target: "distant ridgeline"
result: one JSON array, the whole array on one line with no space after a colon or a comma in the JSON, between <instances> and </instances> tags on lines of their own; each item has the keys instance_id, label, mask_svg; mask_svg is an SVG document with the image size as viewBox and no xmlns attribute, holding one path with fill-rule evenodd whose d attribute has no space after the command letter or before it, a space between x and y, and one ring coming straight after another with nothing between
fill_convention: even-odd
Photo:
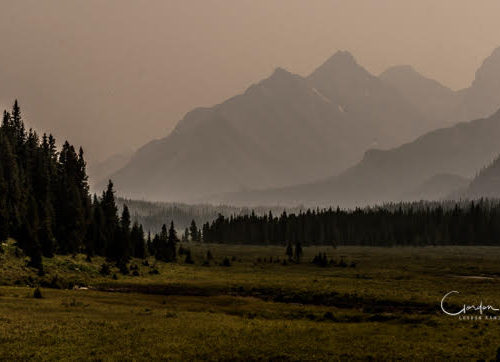
<instances>
[{"instance_id":1,"label":"distant ridgeline","mask_svg":"<svg viewBox=\"0 0 500 362\"><path fill-rule=\"evenodd\" d=\"M100 198L90 196L82 148L78 152L66 141L58 153L54 137L43 134L41 141L34 130L26 131L21 116L20 109L16 100L11 113L4 111L2 124L0 128L0 242L12 237L17 241L17 245L30 257L30 265L42 269L42 256L51 257L54 253L65 254L84 252L90 257L95 254L103 255L118 263L125 261L132 256L145 256L145 242L142 227L136 223L131 227L129 211L125 206L120 219L117 214L118 210L114 198L113 184L110 182L107 189Z\"/></svg>"},{"instance_id":2,"label":"distant ridgeline","mask_svg":"<svg viewBox=\"0 0 500 362\"><path fill-rule=\"evenodd\" d=\"M193 220L198 225L213 221L220 215L226 216L243 215L247 215L253 212L259 216L267 214L271 211L276 214L281 214L284 210L288 213L297 213L308 209L302 206L292 207L275 206L271 207L264 206L252 208L224 205L198 204L191 204L167 202L154 202L139 200L134 200L117 197L116 200L119 210L122 210L124 205L127 205L130 211L131 219L136 221L143 226L146 232L157 233L161 232L162 226L166 220L173 220L177 229L182 230L189 228Z\"/></svg>"},{"instance_id":3,"label":"distant ridgeline","mask_svg":"<svg viewBox=\"0 0 500 362\"><path fill-rule=\"evenodd\" d=\"M448 202L422 202L390 204L379 207L352 210L330 209L308 211L297 214L282 213L278 218L271 214L262 216L250 215L230 217L219 216L215 221L202 225L203 242L239 243L248 244L294 244L311 245L320 244L378 246L415 246L438 245L500 245L500 201L492 200L478 200L480 201Z\"/></svg>"}]
</instances>

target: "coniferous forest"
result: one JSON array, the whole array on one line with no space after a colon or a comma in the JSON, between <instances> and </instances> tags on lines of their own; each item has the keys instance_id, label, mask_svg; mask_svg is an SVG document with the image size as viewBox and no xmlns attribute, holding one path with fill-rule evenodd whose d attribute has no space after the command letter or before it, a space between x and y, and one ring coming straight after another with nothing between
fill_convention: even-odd
<instances>
[{"instance_id":1,"label":"coniferous forest","mask_svg":"<svg viewBox=\"0 0 500 362\"><path fill-rule=\"evenodd\" d=\"M83 150L76 151L75 147L66 141L59 152L53 136L44 134L40 137L34 130L26 130L22 119L20 108L16 100L11 112L5 111L0 129L0 241L10 237L14 238L19 246L30 258L30 265L42 270L42 256L49 257L58 254L86 253L90 257L94 255L103 255L118 263L125 261L132 256L144 256L145 250L144 233L141 226L136 223L132 225L128 208L124 207L120 218L114 196L113 185L110 180L107 188L100 197L90 195Z\"/></svg>"},{"instance_id":2,"label":"coniferous forest","mask_svg":"<svg viewBox=\"0 0 500 362\"><path fill-rule=\"evenodd\" d=\"M246 244L283 244L322 245L406 246L449 245L500 245L500 202L490 200L479 200L450 203L427 203L423 202L392 204L381 207L350 210L332 209L307 211L296 214L288 214L284 212L278 217L271 215L258 216L254 214L227 218L221 215L214 221L203 225L203 242L239 243Z\"/></svg>"},{"instance_id":3,"label":"coniferous forest","mask_svg":"<svg viewBox=\"0 0 500 362\"><path fill-rule=\"evenodd\" d=\"M26 129L16 100L11 112L4 112L0 133L0 241L12 237L30 258L30 265L42 269L42 256L50 257L56 254L86 253L90 259L94 255L104 256L120 265L124 265L132 257L144 258L148 254L167 262L176 260L176 245L179 240L173 221L168 229L165 224L153 237L148 233L147 242L142 225L132 221L128 206L124 205L120 216L111 180L100 197L90 195L83 150L65 142L59 152L53 136L44 134L41 139L35 131ZM315 210L288 214L285 210L278 218L270 212L261 216L254 213L227 217L220 214L213 222L205 222L200 231L193 220L190 228L185 231L182 239L212 243L301 245L367 245L371 246L480 245L500 245L500 202L486 200L474 202L449 203L416 203L388 205L381 207L350 210L332 209Z\"/></svg>"}]
</instances>

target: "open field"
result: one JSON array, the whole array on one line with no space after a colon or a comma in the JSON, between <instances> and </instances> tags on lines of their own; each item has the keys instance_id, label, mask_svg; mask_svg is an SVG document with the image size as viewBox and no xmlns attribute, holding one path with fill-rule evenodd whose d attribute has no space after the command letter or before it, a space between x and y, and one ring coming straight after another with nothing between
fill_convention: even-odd
<instances>
[{"instance_id":1,"label":"open field","mask_svg":"<svg viewBox=\"0 0 500 362\"><path fill-rule=\"evenodd\" d=\"M0 255L0 334L0 360L25 359L162 359L274 359L278 360L395 359L425 359L450 357L456 359L495 359L499 346L500 320L464 320L444 315L439 304L444 294L452 290L460 291L449 308L457 311L462 303L500 305L500 247L439 247L417 248L307 247L301 264L282 265L285 248L270 246L191 245L195 265L157 263L150 257L148 267L135 259L139 276L122 275L113 267L109 276L98 274L103 258L85 261L85 255L61 256L44 260L46 274L42 276L26 267L22 256L16 257L14 248L10 243ZM321 250L338 262L342 257L348 266L354 261L356 267L319 267L309 262ZM215 256L209 267L201 264L208 248ZM42 299L32 298L35 285L41 285ZM218 265L226 255L232 260L230 268ZM160 274L150 274L155 268Z\"/></svg>"}]
</instances>

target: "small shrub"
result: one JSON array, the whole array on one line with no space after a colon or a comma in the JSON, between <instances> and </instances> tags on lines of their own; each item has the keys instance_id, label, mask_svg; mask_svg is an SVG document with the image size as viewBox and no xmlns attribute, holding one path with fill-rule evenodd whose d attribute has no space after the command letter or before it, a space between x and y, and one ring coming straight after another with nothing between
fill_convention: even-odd
<instances>
[{"instance_id":1,"label":"small shrub","mask_svg":"<svg viewBox=\"0 0 500 362\"><path fill-rule=\"evenodd\" d=\"M208 250L207 253L206 257L208 261L209 261L213 260L213 256L210 250Z\"/></svg>"},{"instance_id":2,"label":"small shrub","mask_svg":"<svg viewBox=\"0 0 500 362\"><path fill-rule=\"evenodd\" d=\"M39 287L37 287L34 291L33 296L34 298L39 299L43 298L41 291Z\"/></svg>"},{"instance_id":3,"label":"small shrub","mask_svg":"<svg viewBox=\"0 0 500 362\"><path fill-rule=\"evenodd\" d=\"M321 267L326 267L328 264L326 253L321 253L321 252L313 258L312 263Z\"/></svg>"},{"instance_id":4,"label":"small shrub","mask_svg":"<svg viewBox=\"0 0 500 362\"><path fill-rule=\"evenodd\" d=\"M107 263L103 263L100 268L99 273L106 276L111 274L111 271L109 265Z\"/></svg>"},{"instance_id":5,"label":"small shrub","mask_svg":"<svg viewBox=\"0 0 500 362\"><path fill-rule=\"evenodd\" d=\"M185 252L186 257L185 258L185 263L188 264L194 264L194 262L191 255L191 252L188 248Z\"/></svg>"},{"instance_id":6,"label":"small shrub","mask_svg":"<svg viewBox=\"0 0 500 362\"><path fill-rule=\"evenodd\" d=\"M64 287L63 283L56 274L52 279L50 283L49 282L49 286L50 288L59 289L63 289Z\"/></svg>"},{"instance_id":7,"label":"small shrub","mask_svg":"<svg viewBox=\"0 0 500 362\"><path fill-rule=\"evenodd\" d=\"M336 321L336 319L333 314L333 313L329 311L325 313L323 317L325 319L323 320Z\"/></svg>"},{"instance_id":8,"label":"small shrub","mask_svg":"<svg viewBox=\"0 0 500 362\"><path fill-rule=\"evenodd\" d=\"M140 275L138 271L139 270L134 270L132 273L133 276L139 276Z\"/></svg>"},{"instance_id":9,"label":"small shrub","mask_svg":"<svg viewBox=\"0 0 500 362\"><path fill-rule=\"evenodd\" d=\"M160 271L159 273L158 269L155 268L151 270L150 269L149 274L156 275L160 274Z\"/></svg>"},{"instance_id":10,"label":"small shrub","mask_svg":"<svg viewBox=\"0 0 500 362\"><path fill-rule=\"evenodd\" d=\"M339 267L343 267L343 268L347 267L347 265L342 256L341 259L338 265Z\"/></svg>"},{"instance_id":11,"label":"small shrub","mask_svg":"<svg viewBox=\"0 0 500 362\"><path fill-rule=\"evenodd\" d=\"M118 278L117 274L115 272L112 276L112 279L117 280Z\"/></svg>"},{"instance_id":12,"label":"small shrub","mask_svg":"<svg viewBox=\"0 0 500 362\"><path fill-rule=\"evenodd\" d=\"M143 260L142 263L143 266L149 266L150 265L148 261L149 260Z\"/></svg>"},{"instance_id":13,"label":"small shrub","mask_svg":"<svg viewBox=\"0 0 500 362\"><path fill-rule=\"evenodd\" d=\"M222 262L221 265L222 266L229 267L231 266L231 262L229 258L227 257L225 257Z\"/></svg>"},{"instance_id":14,"label":"small shrub","mask_svg":"<svg viewBox=\"0 0 500 362\"><path fill-rule=\"evenodd\" d=\"M129 269L126 264L125 262L121 262L117 265L119 269L121 274L126 275L130 274L129 273Z\"/></svg>"}]
</instances>

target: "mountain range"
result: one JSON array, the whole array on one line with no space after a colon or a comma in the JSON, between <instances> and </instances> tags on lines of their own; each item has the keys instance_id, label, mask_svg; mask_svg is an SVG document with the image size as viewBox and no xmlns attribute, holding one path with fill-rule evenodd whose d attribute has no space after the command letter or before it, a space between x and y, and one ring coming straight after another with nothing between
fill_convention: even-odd
<instances>
[{"instance_id":1,"label":"mountain range","mask_svg":"<svg viewBox=\"0 0 500 362\"><path fill-rule=\"evenodd\" d=\"M248 88L245 92L211 108L197 108L187 114L167 137L150 142L138 150L124 167L111 176L123 196L154 200L183 201L202 201L257 204L292 203L302 202L354 204L418 196L423 188L448 182L457 186L500 152L494 143L499 129L498 115L449 127L457 122L486 116L500 105L500 50L496 49L478 70L470 88L454 91L417 73L411 66L392 67L378 77L369 73L347 52L338 52L308 76L303 77L279 68L268 78ZM445 173L450 177L437 177Z\"/></svg>"},{"instance_id":2,"label":"mountain range","mask_svg":"<svg viewBox=\"0 0 500 362\"><path fill-rule=\"evenodd\" d=\"M389 201L398 201L407 199L410 194L412 199L426 199L430 189L417 195L413 190L417 191L441 174L448 174L449 187L444 187L441 197L446 197L453 189L465 186L468 181L456 182L460 178L472 178L482 166L488 164L500 154L500 111L489 118L460 123L452 127L436 130L420 137L414 141L389 150L373 150L367 151L362 161L339 175L318 182L285 188L235 193L223 195L218 201L248 204L296 204L358 206Z\"/></svg>"}]
</instances>

